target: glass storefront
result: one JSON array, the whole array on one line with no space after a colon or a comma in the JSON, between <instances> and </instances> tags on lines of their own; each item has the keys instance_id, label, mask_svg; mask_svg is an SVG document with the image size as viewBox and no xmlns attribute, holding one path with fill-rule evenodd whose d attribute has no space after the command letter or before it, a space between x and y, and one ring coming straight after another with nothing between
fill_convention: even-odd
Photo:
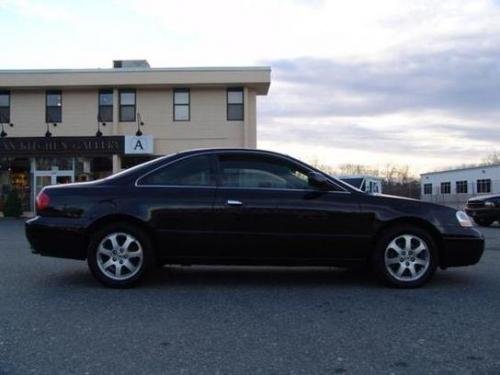
<instances>
[{"instance_id":1,"label":"glass storefront","mask_svg":"<svg viewBox=\"0 0 500 375\"><path fill-rule=\"evenodd\" d=\"M0 157L0 210L3 210L3 206L8 195L12 190L16 190L18 193L22 203L24 210L29 210L30 206L31 190L30 159L28 158Z\"/></svg>"}]
</instances>

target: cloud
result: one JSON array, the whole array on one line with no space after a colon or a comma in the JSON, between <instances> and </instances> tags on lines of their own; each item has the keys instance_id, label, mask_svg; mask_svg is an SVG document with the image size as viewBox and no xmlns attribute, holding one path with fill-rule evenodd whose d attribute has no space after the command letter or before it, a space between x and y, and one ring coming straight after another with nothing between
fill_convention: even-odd
<instances>
[{"instance_id":1,"label":"cloud","mask_svg":"<svg viewBox=\"0 0 500 375\"><path fill-rule=\"evenodd\" d=\"M308 157L307 147L314 154L314 147L337 148L345 151L337 163L350 162L349 158L360 150L379 156L384 154L385 160L408 160L418 171L438 165L454 165L478 160L500 146L500 43L479 43L492 36L471 35L467 38L460 37L461 48L446 48L442 51L414 51L397 55L385 60L344 62L333 59L307 57L269 61L273 68L273 85L269 98L261 101L260 141L284 149L301 144L301 156ZM381 158L366 158L366 165Z\"/></svg>"},{"instance_id":2,"label":"cloud","mask_svg":"<svg viewBox=\"0 0 500 375\"><path fill-rule=\"evenodd\" d=\"M345 63L329 59L302 58L296 59L272 61L274 86L283 86L286 90L273 89L276 97L294 104L290 109L280 104L275 114L283 115L308 116L347 115L351 116L368 115L375 115L395 112L436 109L462 115L484 112L498 112L500 100L500 45L495 48L408 55L382 62Z\"/></svg>"}]
</instances>

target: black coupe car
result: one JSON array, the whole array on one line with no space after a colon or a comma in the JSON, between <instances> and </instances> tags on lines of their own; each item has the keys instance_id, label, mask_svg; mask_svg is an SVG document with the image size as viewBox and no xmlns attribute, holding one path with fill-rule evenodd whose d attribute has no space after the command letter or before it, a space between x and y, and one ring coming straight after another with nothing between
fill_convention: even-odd
<instances>
[{"instance_id":1,"label":"black coupe car","mask_svg":"<svg viewBox=\"0 0 500 375\"><path fill-rule=\"evenodd\" d=\"M270 265L309 266L313 265L346 266L368 263L384 281L398 287L416 287L425 283L439 268L477 264L483 252L484 240L465 213L446 207L405 198L367 194L296 159L272 152L240 149L208 149L184 152L159 158L98 181L47 187L37 196L36 217L26 222L26 234L34 252L43 255L86 260L94 276L108 287L125 287L133 285L152 267L165 264Z\"/></svg>"}]
</instances>

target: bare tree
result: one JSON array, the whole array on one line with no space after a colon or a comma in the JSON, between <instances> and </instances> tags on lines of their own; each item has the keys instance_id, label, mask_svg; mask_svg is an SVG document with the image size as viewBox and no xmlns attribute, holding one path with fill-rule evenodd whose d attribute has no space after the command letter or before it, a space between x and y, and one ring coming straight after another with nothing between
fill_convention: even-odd
<instances>
[{"instance_id":1,"label":"bare tree","mask_svg":"<svg viewBox=\"0 0 500 375\"><path fill-rule=\"evenodd\" d=\"M497 151L493 151L493 152L489 154L485 157L482 160L481 166L482 165L487 165L500 164L500 155Z\"/></svg>"}]
</instances>

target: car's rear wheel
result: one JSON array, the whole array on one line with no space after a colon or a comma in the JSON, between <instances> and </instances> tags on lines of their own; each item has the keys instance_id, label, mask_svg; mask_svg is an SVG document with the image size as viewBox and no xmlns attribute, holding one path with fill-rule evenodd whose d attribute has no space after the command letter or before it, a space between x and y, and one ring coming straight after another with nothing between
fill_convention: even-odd
<instances>
[{"instance_id":1,"label":"car's rear wheel","mask_svg":"<svg viewBox=\"0 0 500 375\"><path fill-rule=\"evenodd\" d=\"M109 287L124 288L133 286L139 281L150 266L152 262L152 250L151 241L145 232L135 226L125 223L118 223L108 226L94 235L91 240L89 245L87 261L90 269L93 274L100 282Z\"/></svg>"},{"instance_id":2,"label":"car's rear wheel","mask_svg":"<svg viewBox=\"0 0 500 375\"><path fill-rule=\"evenodd\" d=\"M373 257L374 268L379 277L385 282L393 286L401 288L413 288L421 286L431 278L437 267L437 251L435 243L432 237L425 231L417 227L407 226L402 226L385 231L377 242Z\"/></svg>"},{"instance_id":3,"label":"car's rear wheel","mask_svg":"<svg viewBox=\"0 0 500 375\"><path fill-rule=\"evenodd\" d=\"M480 226L488 227L489 226L494 222L494 219L484 218L476 218L478 217L474 218L474 222Z\"/></svg>"}]
</instances>

